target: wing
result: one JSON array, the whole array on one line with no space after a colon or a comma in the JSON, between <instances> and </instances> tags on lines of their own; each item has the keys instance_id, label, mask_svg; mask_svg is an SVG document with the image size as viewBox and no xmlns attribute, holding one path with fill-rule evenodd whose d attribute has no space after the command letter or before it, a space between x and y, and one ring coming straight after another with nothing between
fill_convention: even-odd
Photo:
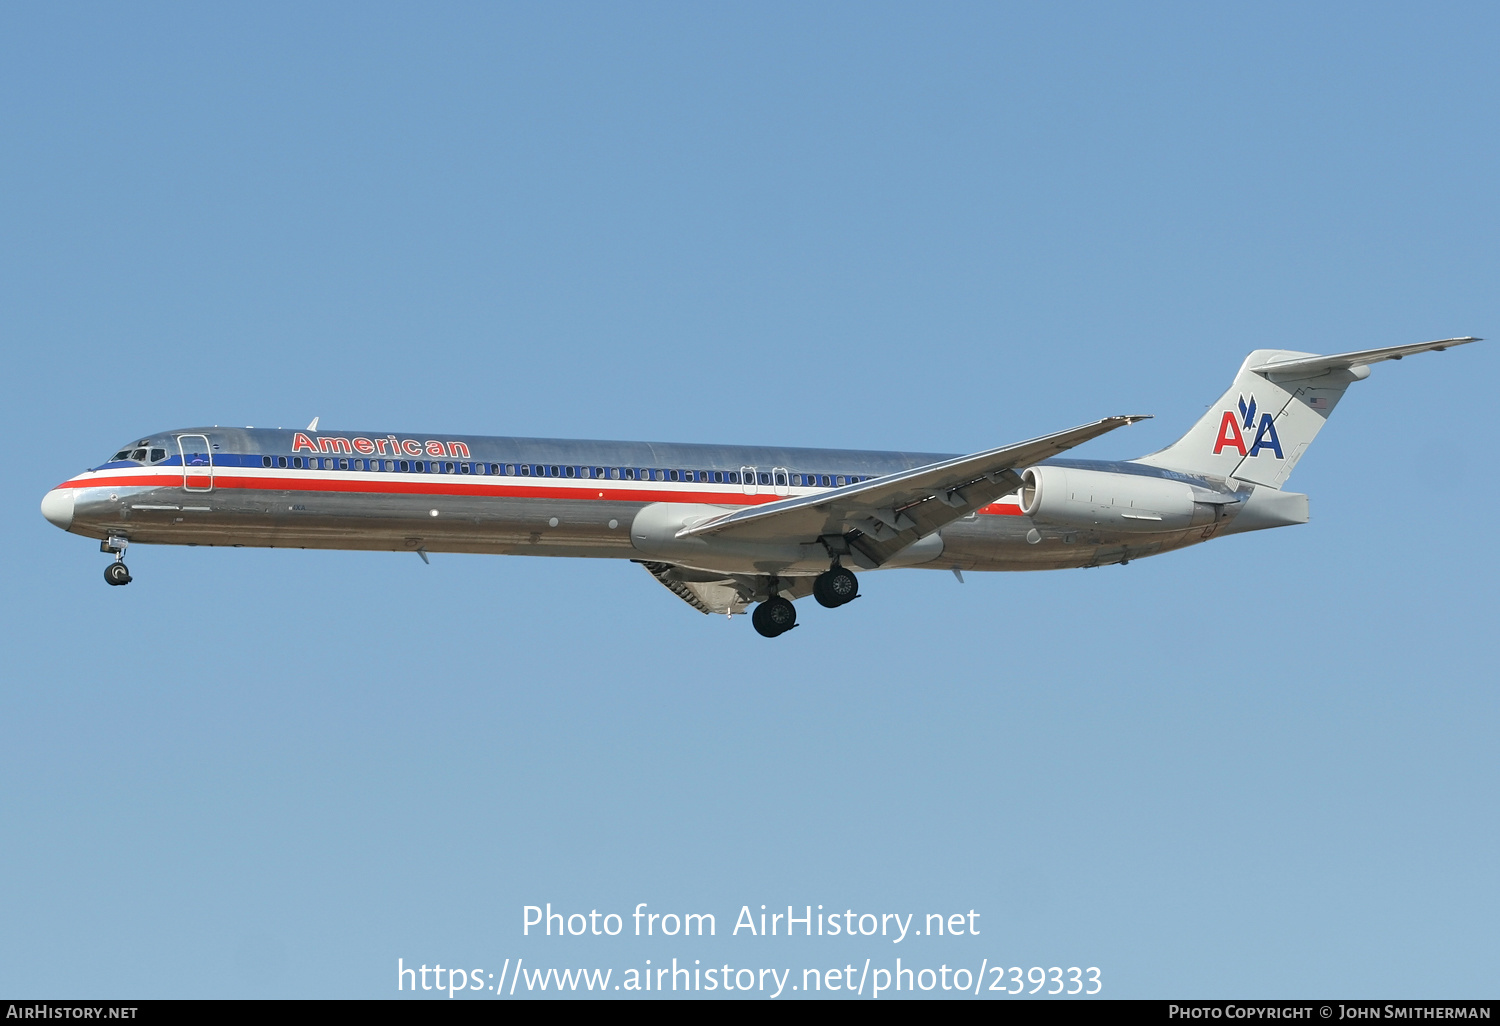
<instances>
[{"instance_id":1,"label":"wing","mask_svg":"<svg viewBox=\"0 0 1500 1026\"><path fill-rule=\"evenodd\" d=\"M1300 378L1314 377L1338 368L1346 369L1387 360L1400 360L1405 356L1428 351L1442 352L1448 348L1482 340L1474 337L1459 337L1428 342L1324 356L1312 356L1271 362L1251 367L1251 371L1264 375L1293 376Z\"/></svg>"},{"instance_id":2,"label":"wing","mask_svg":"<svg viewBox=\"0 0 1500 1026\"><path fill-rule=\"evenodd\" d=\"M706 614L714 613L728 615L744 613L751 604L766 597L766 579L745 575L722 575L661 562L636 560L663 585L694 608ZM782 578L777 581L779 595L792 600L803 598L812 593L811 580L806 578Z\"/></svg>"},{"instance_id":3,"label":"wing","mask_svg":"<svg viewBox=\"0 0 1500 1026\"><path fill-rule=\"evenodd\" d=\"M1013 445L964 456L832 490L746 508L678 531L678 537L731 534L738 540L818 542L846 545L849 554L867 568L878 567L913 542L1021 487L1016 469L1055 455L1109 431L1146 418L1141 416L1117 416Z\"/></svg>"}]
</instances>

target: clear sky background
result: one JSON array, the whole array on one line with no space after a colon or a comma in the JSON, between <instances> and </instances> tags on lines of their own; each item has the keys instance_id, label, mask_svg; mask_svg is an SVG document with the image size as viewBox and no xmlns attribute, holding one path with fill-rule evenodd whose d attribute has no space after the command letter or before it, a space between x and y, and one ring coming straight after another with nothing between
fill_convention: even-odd
<instances>
[{"instance_id":1,"label":"clear sky background","mask_svg":"<svg viewBox=\"0 0 1500 1026\"><path fill-rule=\"evenodd\" d=\"M7 996L390 996L405 964L642 967L645 959L750 966L1098 965L1106 996L1496 996L1500 946L1494 429L1497 342L1383 365L1352 391L1288 484L1311 495L1313 522L1109 568L1020 576L899 570L865 577L860 602L837 612L804 603L801 628L776 641L695 613L630 562L134 547L131 586L107 588L97 545L49 526L36 507L45 490L142 433L205 424L558 436L974 451L1120 412L1158 415L1078 450L1094 458L1139 456L1182 434L1259 346L1329 352L1499 331L1496 250L1500 15L1493 4L761 5L15 5L0 11L0 289L7 571L0 597L0 992ZM726 937L742 904L882 912L979 911L981 935L889 941ZM711 911L719 918L713 941L522 938L521 906L549 902L568 911Z\"/></svg>"}]
</instances>

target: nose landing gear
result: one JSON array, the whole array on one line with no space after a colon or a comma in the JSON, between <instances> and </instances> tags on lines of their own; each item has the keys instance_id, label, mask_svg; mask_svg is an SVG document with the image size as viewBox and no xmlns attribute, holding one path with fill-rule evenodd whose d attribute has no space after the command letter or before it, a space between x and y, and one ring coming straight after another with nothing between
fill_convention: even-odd
<instances>
[{"instance_id":1,"label":"nose landing gear","mask_svg":"<svg viewBox=\"0 0 1500 1026\"><path fill-rule=\"evenodd\" d=\"M112 553L116 559L104 570L104 577L107 583L112 586L122 586L130 583L132 578L123 560L124 553L128 544L128 539L117 535L111 535L108 539L101 543L101 552Z\"/></svg>"}]
</instances>

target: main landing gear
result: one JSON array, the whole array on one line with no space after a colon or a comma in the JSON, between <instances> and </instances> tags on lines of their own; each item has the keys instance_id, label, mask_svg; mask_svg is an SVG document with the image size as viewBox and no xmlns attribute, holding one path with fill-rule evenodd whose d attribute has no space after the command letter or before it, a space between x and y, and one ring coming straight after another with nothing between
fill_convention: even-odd
<instances>
[{"instance_id":1,"label":"main landing gear","mask_svg":"<svg viewBox=\"0 0 1500 1026\"><path fill-rule=\"evenodd\" d=\"M835 608L851 601L858 597L858 583L854 573L836 564L832 568L815 579L812 593L818 603L827 608Z\"/></svg>"},{"instance_id":2,"label":"main landing gear","mask_svg":"<svg viewBox=\"0 0 1500 1026\"><path fill-rule=\"evenodd\" d=\"M123 560L124 553L129 541L124 537L112 535L108 539L101 543L101 552L112 553L116 559L104 570L104 577L107 583L112 586L122 586L130 583L132 578Z\"/></svg>"},{"instance_id":3,"label":"main landing gear","mask_svg":"<svg viewBox=\"0 0 1500 1026\"><path fill-rule=\"evenodd\" d=\"M796 627L796 611L792 602L778 595L766 600L755 607L751 619L755 630L764 637L770 638L778 636Z\"/></svg>"},{"instance_id":4,"label":"main landing gear","mask_svg":"<svg viewBox=\"0 0 1500 1026\"><path fill-rule=\"evenodd\" d=\"M767 638L779 636L796 626L796 610L791 601L776 594L777 584L772 578L771 591L773 596L756 606L751 617L752 624L757 632ZM813 580L813 594L819 604L827 608L834 608L844 605L858 597L858 582L855 574L835 563L830 569Z\"/></svg>"}]
</instances>

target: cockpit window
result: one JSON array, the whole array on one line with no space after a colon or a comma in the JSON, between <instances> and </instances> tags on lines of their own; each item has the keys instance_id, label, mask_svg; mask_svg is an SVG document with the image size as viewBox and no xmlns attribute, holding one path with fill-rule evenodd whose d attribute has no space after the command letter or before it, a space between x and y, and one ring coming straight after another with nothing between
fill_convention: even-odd
<instances>
[{"instance_id":1,"label":"cockpit window","mask_svg":"<svg viewBox=\"0 0 1500 1026\"><path fill-rule=\"evenodd\" d=\"M110 462L129 460L131 450L126 449L118 452L111 457Z\"/></svg>"},{"instance_id":2,"label":"cockpit window","mask_svg":"<svg viewBox=\"0 0 1500 1026\"><path fill-rule=\"evenodd\" d=\"M143 448L132 451L129 458L138 461L145 461L148 453L146 449Z\"/></svg>"},{"instance_id":3,"label":"cockpit window","mask_svg":"<svg viewBox=\"0 0 1500 1026\"><path fill-rule=\"evenodd\" d=\"M150 462L154 463L162 461L166 458L166 451L163 449L152 449L150 452Z\"/></svg>"}]
</instances>

